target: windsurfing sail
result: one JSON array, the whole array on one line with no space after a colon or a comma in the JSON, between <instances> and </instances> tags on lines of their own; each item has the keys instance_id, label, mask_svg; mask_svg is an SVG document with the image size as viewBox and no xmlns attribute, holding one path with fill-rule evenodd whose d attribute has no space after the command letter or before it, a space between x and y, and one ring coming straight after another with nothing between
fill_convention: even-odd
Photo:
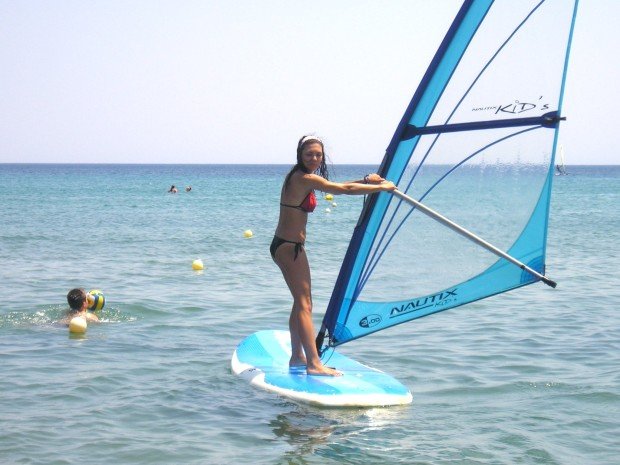
<instances>
[{"instance_id":1,"label":"windsurfing sail","mask_svg":"<svg viewBox=\"0 0 620 465\"><path fill-rule=\"evenodd\" d=\"M558 0L467 0L461 7L413 97L387 149L378 173L397 184L401 195L384 192L368 196L348 248L317 339L319 350L336 346L392 326L534 283L544 278L547 230L552 178L566 72L578 1ZM420 203L449 222L441 222L420 207ZM493 246L483 248L473 237ZM456 224L464 233L446 225Z\"/></svg>"}]
</instances>

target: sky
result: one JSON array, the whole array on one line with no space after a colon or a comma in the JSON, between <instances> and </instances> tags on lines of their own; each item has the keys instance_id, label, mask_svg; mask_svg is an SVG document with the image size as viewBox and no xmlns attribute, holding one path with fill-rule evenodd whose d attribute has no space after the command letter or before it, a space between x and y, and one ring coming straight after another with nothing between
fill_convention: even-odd
<instances>
[{"instance_id":1,"label":"sky","mask_svg":"<svg viewBox=\"0 0 620 465\"><path fill-rule=\"evenodd\" d=\"M332 162L379 164L394 131L423 74L459 8L461 0L392 0L388 2L355 0L320 0L309 3L296 0L183 0L44 0L0 0L0 163L294 163L296 143L300 136L311 132L322 136ZM620 78L618 27L620 0L580 0L562 112L567 118L559 133L567 164L620 164L614 121Z\"/></svg>"}]
</instances>

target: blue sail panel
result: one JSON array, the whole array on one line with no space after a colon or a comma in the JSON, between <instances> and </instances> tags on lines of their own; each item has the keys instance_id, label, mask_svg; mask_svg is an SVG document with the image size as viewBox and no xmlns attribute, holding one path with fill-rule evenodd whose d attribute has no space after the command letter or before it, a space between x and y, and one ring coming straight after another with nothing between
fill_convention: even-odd
<instances>
[{"instance_id":1,"label":"blue sail panel","mask_svg":"<svg viewBox=\"0 0 620 465\"><path fill-rule=\"evenodd\" d=\"M349 310L346 324L338 324L334 327L333 340L338 341L348 341L415 319L470 303L480 299L536 282L535 277L504 259L499 259L482 273L465 281L427 295L421 295L401 301L379 302L370 302L359 300L348 303ZM507 250L510 255L518 259L540 273L544 273L545 240L544 239L547 226L546 202L547 194L550 190L553 172L551 169L548 174L540 197L527 225L514 245Z\"/></svg>"},{"instance_id":2,"label":"blue sail panel","mask_svg":"<svg viewBox=\"0 0 620 465\"><path fill-rule=\"evenodd\" d=\"M522 1L518 2L474 0L465 1L406 111L381 164L380 174L398 184L399 190L439 212L540 273L544 273L547 229L553 163L569 47L577 4L563 0ZM387 192L369 196L357 224L329 304L317 343L326 334L332 347L391 326L536 282L538 278L460 236Z\"/></svg>"}]
</instances>

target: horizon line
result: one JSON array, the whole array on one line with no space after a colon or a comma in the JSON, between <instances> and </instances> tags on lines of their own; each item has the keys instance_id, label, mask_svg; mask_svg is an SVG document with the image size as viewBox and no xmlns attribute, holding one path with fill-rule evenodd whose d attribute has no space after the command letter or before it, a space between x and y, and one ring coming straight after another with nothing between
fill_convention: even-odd
<instances>
[{"instance_id":1,"label":"horizon line","mask_svg":"<svg viewBox=\"0 0 620 465\"><path fill-rule=\"evenodd\" d=\"M291 166L295 163L168 163L164 162L160 163L136 163L114 162L0 162L0 166L3 165L114 165L137 166L160 166L164 165L179 166L232 166L236 165L241 166ZM572 164L566 164L567 167L574 166L620 166L620 163L588 164L581 164L576 163ZM381 163L329 163L332 165L346 165L358 166L378 165ZM426 166L438 166L451 165L451 163L433 163ZM488 163L484 165L493 165Z\"/></svg>"}]
</instances>

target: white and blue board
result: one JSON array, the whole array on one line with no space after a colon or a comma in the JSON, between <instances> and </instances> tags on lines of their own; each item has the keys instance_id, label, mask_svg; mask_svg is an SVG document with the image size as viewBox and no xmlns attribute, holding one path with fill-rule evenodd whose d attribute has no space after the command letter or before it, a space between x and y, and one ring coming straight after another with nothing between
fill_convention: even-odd
<instances>
[{"instance_id":1,"label":"white and blue board","mask_svg":"<svg viewBox=\"0 0 620 465\"><path fill-rule=\"evenodd\" d=\"M332 407L365 407L411 404L412 394L405 386L391 376L380 371L362 364L344 355L334 352L330 356L328 365L342 372L342 376L335 377L327 376L308 375L303 368L289 368L289 361L291 354L290 336L288 331L278 330L265 330L250 335L240 343L233 354L231 362L232 371L255 386L299 402Z\"/></svg>"}]
</instances>

